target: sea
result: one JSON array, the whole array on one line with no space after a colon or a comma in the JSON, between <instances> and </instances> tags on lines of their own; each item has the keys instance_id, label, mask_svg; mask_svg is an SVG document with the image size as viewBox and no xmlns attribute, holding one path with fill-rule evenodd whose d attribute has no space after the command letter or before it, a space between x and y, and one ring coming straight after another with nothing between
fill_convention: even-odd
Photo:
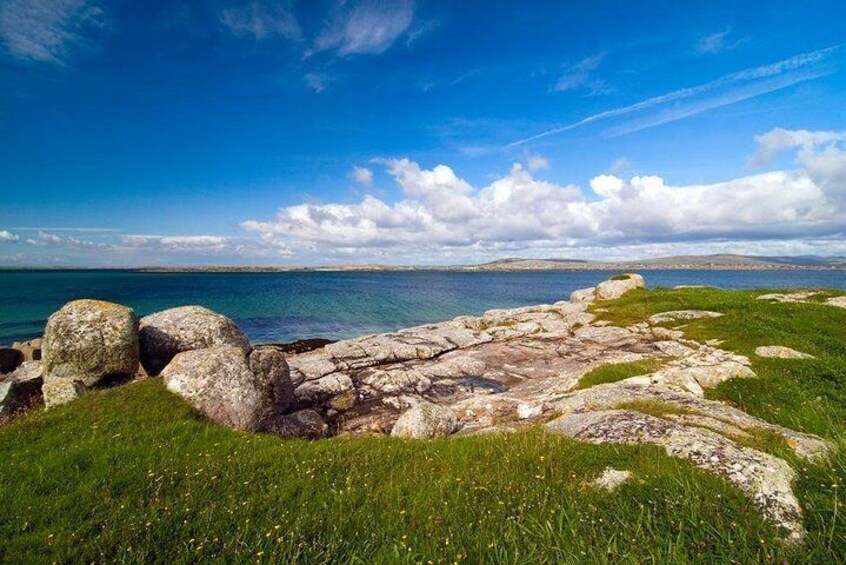
<instances>
[{"instance_id":1,"label":"sea","mask_svg":"<svg viewBox=\"0 0 846 565\"><path fill-rule=\"evenodd\" d=\"M573 290L595 285L616 273L605 271L455 272L433 271L385 272L177 273L162 273L106 270L0 270L0 345L41 336L47 317L71 299L96 298L131 306L139 316L180 305L201 305L233 318L254 343L286 342L309 338L341 339L449 319L461 315L477 315L489 309L548 303L566 299ZM648 287L701 284L730 289L769 288L846 288L846 271L821 270L781 271L753 271L660 270L642 271Z\"/></svg>"}]
</instances>

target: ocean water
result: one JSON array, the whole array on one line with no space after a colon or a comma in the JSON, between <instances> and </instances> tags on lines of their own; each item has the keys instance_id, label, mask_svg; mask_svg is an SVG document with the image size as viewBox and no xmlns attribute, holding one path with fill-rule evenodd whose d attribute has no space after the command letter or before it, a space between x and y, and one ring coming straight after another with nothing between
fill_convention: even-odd
<instances>
[{"instance_id":1,"label":"ocean water","mask_svg":"<svg viewBox=\"0 0 846 565\"><path fill-rule=\"evenodd\" d=\"M475 315L489 309L545 303L566 299L573 290L594 285L614 274L606 271L508 272L312 272L290 273L148 273L115 271L0 271L0 344L40 336L48 316L72 298L98 298L130 306L141 316L173 306L199 304L233 318L254 342L283 342L312 337L339 339L453 318L459 315ZM758 288L821 287L846 289L846 271L641 271L649 287L683 284L705 284L728 288Z\"/></svg>"}]
</instances>

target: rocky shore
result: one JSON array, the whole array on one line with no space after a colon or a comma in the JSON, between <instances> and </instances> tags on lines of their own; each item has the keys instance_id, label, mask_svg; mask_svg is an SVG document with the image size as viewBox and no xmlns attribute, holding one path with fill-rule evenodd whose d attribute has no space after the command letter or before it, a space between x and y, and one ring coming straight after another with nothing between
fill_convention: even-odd
<instances>
[{"instance_id":1,"label":"rocky shore","mask_svg":"<svg viewBox=\"0 0 846 565\"><path fill-rule=\"evenodd\" d=\"M169 391L182 397L208 420L239 430L313 439L341 435L367 435L418 438L487 433L509 433L526 426L544 426L546 430L591 443L652 444L730 482L746 493L764 516L784 529L785 539L795 542L803 538L802 511L791 487L795 472L785 460L750 446L749 439L764 432L784 439L799 459L824 460L833 448L820 438L766 422L720 402L705 399L705 390L732 378L756 378L748 358L720 348L718 340L701 343L686 338L677 326L690 320L722 316L721 312L686 310L663 312L630 327L616 327L595 318L603 303L645 286L639 274L615 277L554 304L490 311L479 317L460 317L449 321L331 343L305 341L291 346L253 345L232 320L196 305L175 308L138 319L130 308L93 299L70 302L48 320L43 339L0 349L0 417L6 417L42 403L49 407L67 403L90 390L118 385L134 379L160 376ZM652 360L660 367L651 373L582 389L579 381L591 370L608 364ZM755 354L801 360L804 354L773 344ZM609 484L627 480L626 474L609 468Z\"/></svg>"}]
</instances>

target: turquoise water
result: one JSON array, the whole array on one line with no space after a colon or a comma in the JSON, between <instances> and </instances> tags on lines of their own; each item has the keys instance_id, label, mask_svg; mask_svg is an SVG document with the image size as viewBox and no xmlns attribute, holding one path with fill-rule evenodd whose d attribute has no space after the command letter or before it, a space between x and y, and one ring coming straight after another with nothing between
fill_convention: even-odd
<instances>
[{"instance_id":1,"label":"turquoise water","mask_svg":"<svg viewBox=\"0 0 846 565\"><path fill-rule=\"evenodd\" d=\"M487 309L553 302L567 298L572 290L594 285L613 274L606 271L493 273L415 272L198 273L146 273L111 271L1 271L0 276L0 344L40 336L48 316L72 298L98 298L131 306L140 315L179 305L199 304L234 318L254 342L283 342L310 337L343 338L447 319L464 314L478 314ZM846 273L835 271L641 271L649 286L669 286L679 284L709 284L725 288L846 287Z\"/></svg>"}]
</instances>

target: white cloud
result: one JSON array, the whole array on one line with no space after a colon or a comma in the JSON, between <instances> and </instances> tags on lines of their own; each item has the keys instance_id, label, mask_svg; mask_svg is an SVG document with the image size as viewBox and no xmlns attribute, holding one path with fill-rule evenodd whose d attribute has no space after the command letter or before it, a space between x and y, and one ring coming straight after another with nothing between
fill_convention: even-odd
<instances>
[{"instance_id":1,"label":"white cloud","mask_svg":"<svg viewBox=\"0 0 846 565\"><path fill-rule=\"evenodd\" d=\"M747 38L738 39L733 41L729 40L729 36L732 32L731 28L727 26L724 30L715 32L701 37L694 47L695 51L700 54L716 54L737 48L747 42Z\"/></svg>"},{"instance_id":2,"label":"white cloud","mask_svg":"<svg viewBox=\"0 0 846 565\"><path fill-rule=\"evenodd\" d=\"M367 187L372 186L374 176L372 170L365 167L354 166L349 174L349 178L362 186Z\"/></svg>"},{"instance_id":3,"label":"white cloud","mask_svg":"<svg viewBox=\"0 0 846 565\"><path fill-rule=\"evenodd\" d=\"M315 73L305 73L304 79L308 87L314 91L318 93L323 92L326 88L329 80L326 76Z\"/></svg>"},{"instance_id":4,"label":"white cloud","mask_svg":"<svg viewBox=\"0 0 846 565\"><path fill-rule=\"evenodd\" d=\"M545 169L549 168L549 159L540 155L532 155L527 158L526 162L526 166L529 171L534 172Z\"/></svg>"},{"instance_id":5,"label":"white cloud","mask_svg":"<svg viewBox=\"0 0 846 565\"><path fill-rule=\"evenodd\" d=\"M0 230L0 242L11 242L20 240L18 236L6 230Z\"/></svg>"},{"instance_id":6,"label":"white cloud","mask_svg":"<svg viewBox=\"0 0 846 565\"><path fill-rule=\"evenodd\" d=\"M819 145L828 145L838 142L846 141L846 132L795 130L787 130L780 128L775 128L766 133L755 137L755 141L758 146L758 150L750 160L750 164L758 166L769 164L779 152L798 147L809 148Z\"/></svg>"},{"instance_id":7,"label":"white cloud","mask_svg":"<svg viewBox=\"0 0 846 565\"><path fill-rule=\"evenodd\" d=\"M302 39L302 35L299 24L293 12L290 2L276 2L261 0L255 0L244 5L224 8L220 14L220 20L235 36L251 35L257 40L280 36L287 39L298 41Z\"/></svg>"},{"instance_id":8,"label":"white cloud","mask_svg":"<svg viewBox=\"0 0 846 565\"><path fill-rule=\"evenodd\" d=\"M596 95L609 93L610 89L604 81L593 76L593 72L599 67L607 53L603 52L596 55L583 59L577 63L568 67L564 75L559 78L553 89L558 92L577 90L581 90L585 91L590 95Z\"/></svg>"},{"instance_id":9,"label":"white cloud","mask_svg":"<svg viewBox=\"0 0 846 565\"><path fill-rule=\"evenodd\" d=\"M537 134L509 143L505 148L512 148L550 136L583 127L595 123L657 108L664 113L615 130L617 135L631 132L691 116L714 108L723 106L833 73L835 69L827 64L830 59L840 48L836 46L794 56L775 63L739 71L700 85L681 89L647 99L634 104L597 113L573 123L549 129Z\"/></svg>"},{"instance_id":10,"label":"white cloud","mask_svg":"<svg viewBox=\"0 0 846 565\"><path fill-rule=\"evenodd\" d=\"M43 62L61 65L66 64L71 56L90 42L87 37L92 30L102 29L105 25L105 17L102 8L96 3L89 0L7 0L0 4L0 40L11 55L21 60Z\"/></svg>"},{"instance_id":11,"label":"white cloud","mask_svg":"<svg viewBox=\"0 0 846 565\"><path fill-rule=\"evenodd\" d=\"M242 223L243 229L261 234L264 242L278 241L295 250L309 249L309 253L368 255L387 253L396 261L403 257L412 262L432 254L470 254L482 256L501 251L568 249L595 249L618 245L697 245L709 241L783 241L841 235L846 228L846 152L840 143L802 145L798 154L800 170L767 172L708 185L672 186L659 176L637 176L627 179L612 175L599 175L590 182L590 193L571 185L561 185L537 180L518 163L507 174L483 187L472 187L445 164L426 169L407 159L380 161L394 178L404 197L392 204L369 195L357 204L301 204L280 209L275 219L267 221L251 220Z\"/></svg>"},{"instance_id":12,"label":"white cloud","mask_svg":"<svg viewBox=\"0 0 846 565\"><path fill-rule=\"evenodd\" d=\"M355 54L378 54L387 51L399 37L408 30L414 19L414 2L410 0L396 0L392 2L384 2L377 0L353 0L342 3L338 12L316 39L312 50L307 55L334 49L340 57Z\"/></svg>"},{"instance_id":13,"label":"white cloud","mask_svg":"<svg viewBox=\"0 0 846 565\"><path fill-rule=\"evenodd\" d=\"M614 160L608 170L612 173L619 173L630 169L634 167L634 163L629 159L625 157L621 157Z\"/></svg>"}]
</instances>

